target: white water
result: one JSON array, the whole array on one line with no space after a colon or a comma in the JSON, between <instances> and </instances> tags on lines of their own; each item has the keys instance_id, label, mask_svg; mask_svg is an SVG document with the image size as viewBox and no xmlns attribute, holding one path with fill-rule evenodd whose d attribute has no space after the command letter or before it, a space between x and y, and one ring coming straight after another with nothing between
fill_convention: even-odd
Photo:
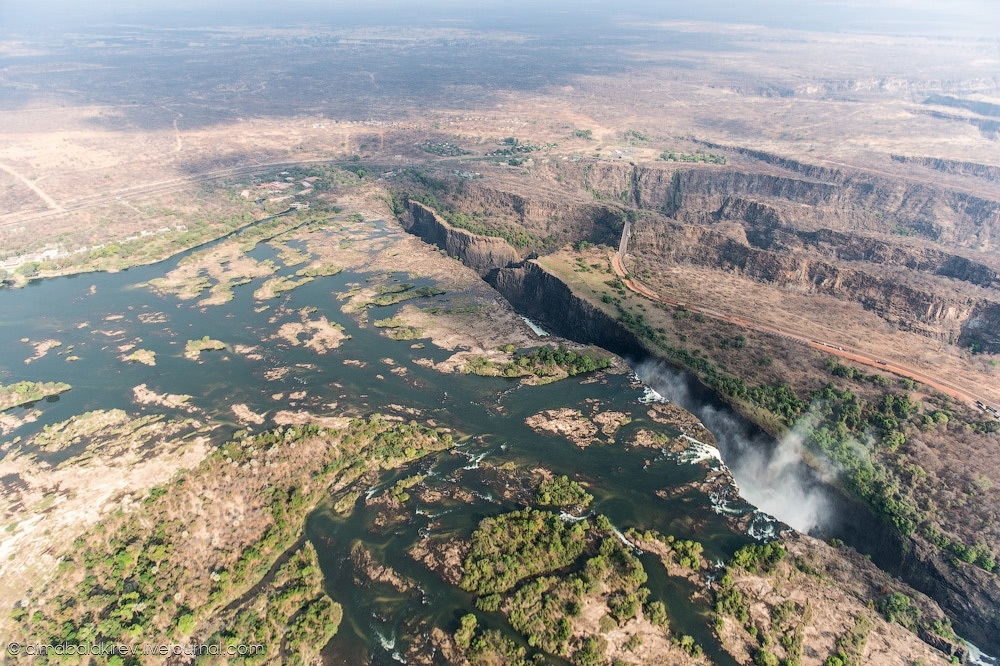
<instances>
[{"instance_id":1,"label":"white water","mask_svg":"<svg viewBox=\"0 0 1000 666\"><path fill-rule=\"evenodd\" d=\"M812 484L802 460L802 432L794 431L780 440L772 451L765 443L746 436L737 419L727 411L704 404L698 404L688 393L686 381L677 372L659 364L647 363L637 367L637 374L643 381L653 385L672 402L679 404L697 414L719 442L719 449L725 451L730 460L727 464L744 498L763 512L775 517L804 534L823 527L831 520L830 509L824 489Z\"/></svg>"},{"instance_id":2,"label":"white water","mask_svg":"<svg viewBox=\"0 0 1000 666\"><path fill-rule=\"evenodd\" d=\"M527 318L528 317L521 316L521 318L526 324L534 333L540 337L546 337L550 334L543 329L534 322Z\"/></svg>"},{"instance_id":3,"label":"white water","mask_svg":"<svg viewBox=\"0 0 1000 666\"><path fill-rule=\"evenodd\" d=\"M388 652L394 650L396 643L396 638L394 634L387 636L383 635L377 628L372 628L377 637L382 648Z\"/></svg>"},{"instance_id":4,"label":"white water","mask_svg":"<svg viewBox=\"0 0 1000 666\"><path fill-rule=\"evenodd\" d=\"M471 464L463 467L464 470L471 470L478 469L482 460L486 457L488 452L486 452L476 455L470 455Z\"/></svg>"},{"instance_id":5,"label":"white water","mask_svg":"<svg viewBox=\"0 0 1000 666\"><path fill-rule=\"evenodd\" d=\"M670 402L651 387L645 385L643 395L639 398L639 402L643 404Z\"/></svg>"},{"instance_id":6,"label":"white water","mask_svg":"<svg viewBox=\"0 0 1000 666\"><path fill-rule=\"evenodd\" d=\"M963 639L969 650L969 657L967 663L971 666L994 666L1000 663L1000 659L983 653L978 647L968 641Z\"/></svg>"},{"instance_id":7,"label":"white water","mask_svg":"<svg viewBox=\"0 0 1000 666\"><path fill-rule=\"evenodd\" d=\"M686 463L693 464L713 459L722 464L723 462L721 453L717 447L702 442L683 433L680 437L686 440L692 445L677 455L677 461Z\"/></svg>"}]
</instances>

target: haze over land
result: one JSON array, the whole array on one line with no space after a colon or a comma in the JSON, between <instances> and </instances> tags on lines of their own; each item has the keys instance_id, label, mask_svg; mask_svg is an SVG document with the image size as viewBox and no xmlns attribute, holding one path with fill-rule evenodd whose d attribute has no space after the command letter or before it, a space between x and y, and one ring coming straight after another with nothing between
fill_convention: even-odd
<instances>
[{"instance_id":1,"label":"haze over land","mask_svg":"<svg viewBox=\"0 0 1000 666\"><path fill-rule=\"evenodd\" d=\"M479 2L79 2L48 0L0 5L0 281L0 567L0 628L21 640L266 642L268 663L517 663L913 664L967 659L964 638L1000 654L1000 578L1000 293L1000 6L993 2ZM640 378L673 402L652 401Z\"/></svg>"}]
</instances>

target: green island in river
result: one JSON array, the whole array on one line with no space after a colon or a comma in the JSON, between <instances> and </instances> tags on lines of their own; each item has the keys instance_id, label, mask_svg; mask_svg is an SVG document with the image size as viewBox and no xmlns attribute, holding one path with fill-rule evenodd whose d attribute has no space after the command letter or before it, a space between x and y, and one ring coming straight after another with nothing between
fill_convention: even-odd
<instances>
[{"instance_id":1,"label":"green island in river","mask_svg":"<svg viewBox=\"0 0 1000 666\"><path fill-rule=\"evenodd\" d=\"M71 385L61 382L36 382L23 381L8 385L0 385L0 412L16 407L41 400L51 396L55 396L71 389Z\"/></svg>"}]
</instances>

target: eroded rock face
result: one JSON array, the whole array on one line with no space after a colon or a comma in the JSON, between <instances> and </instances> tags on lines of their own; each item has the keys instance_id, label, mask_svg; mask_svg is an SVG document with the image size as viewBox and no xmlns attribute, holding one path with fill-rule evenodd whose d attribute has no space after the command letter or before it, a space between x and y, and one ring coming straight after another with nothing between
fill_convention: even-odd
<instances>
[{"instance_id":1,"label":"eroded rock face","mask_svg":"<svg viewBox=\"0 0 1000 666\"><path fill-rule=\"evenodd\" d=\"M1000 168L993 166L969 162L927 157L913 157L897 155L891 155L892 160L898 162L906 164L917 164L921 166L945 173L972 176L991 181L1000 181Z\"/></svg>"},{"instance_id":2,"label":"eroded rock face","mask_svg":"<svg viewBox=\"0 0 1000 666\"><path fill-rule=\"evenodd\" d=\"M557 232L561 241L589 241L616 246L625 217L634 216L632 251L641 255L739 273L756 280L801 293L819 293L858 304L900 328L943 341L974 345L986 352L1000 352L996 312L1000 305L1000 258L989 252L1000 236L1000 203L929 181L921 182L885 174L808 164L758 151L738 149L739 158L729 165L606 162L561 164L548 175L559 178L559 191L554 191L541 179L525 189L500 182L467 183L449 198L458 209L543 238ZM464 230L429 231L447 224L416 203L413 232L456 255L485 275L491 269L510 265L515 250L498 238L472 241ZM990 177L992 172L978 165L937 164L930 161L926 168Z\"/></svg>"},{"instance_id":3,"label":"eroded rock face","mask_svg":"<svg viewBox=\"0 0 1000 666\"><path fill-rule=\"evenodd\" d=\"M992 295L985 290L957 285L922 274L914 277L904 267L883 265L871 268L859 262L846 263L823 259L819 251L774 243L768 249L742 244L729 234L707 227L680 226L664 222L636 237L633 247L647 256L655 256L672 263L685 263L737 272L751 278L778 286L833 296L842 300L855 302L901 328L938 339L949 340L965 334L967 327L987 328L999 303L986 296ZM993 283L995 273L983 266L976 267L962 257L953 257L939 263L939 269ZM994 337L988 334L984 338L988 346ZM873 252L879 249L877 241L870 248Z\"/></svg>"},{"instance_id":4,"label":"eroded rock face","mask_svg":"<svg viewBox=\"0 0 1000 666\"><path fill-rule=\"evenodd\" d=\"M569 233L560 240L586 240L591 242L617 245L623 225L623 213L616 204L595 201L592 194L585 193L585 199L562 191L556 196L541 196L500 188L491 183L473 181L464 184L460 191L452 195L456 208L468 214L481 214L489 218L491 224L501 222L512 225L540 238L549 237L558 232Z\"/></svg>"},{"instance_id":5,"label":"eroded rock face","mask_svg":"<svg viewBox=\"0 0 1000 666\"><path fill-rule=\"evenodd\" d=\"M971 315L963 327L962 335L959 341L962 346L971 346L977 343L983 352L1000 353L1000 303L983 302L978 304L974 307Z\"/></svg>"},{"instance_id":6,"label":"eroded rock face","mask_svg":"<svg viewBox=\"0 0 1000 666\"><path fill-rule=\"evenodd\" d=\"M601 242L614 246L628 208L645 211L633 227L632 251L641 255L739 273L777 287L827 295L858 304L900 328L943 341L975 344L984 352L1000 352L996 312L1000 305L1000 259L972 248L989 248L1000 233L1000 203L946 188L864 173L809 165L753 151L741 151L761 163L759 167L656 164L635 165L608 162L562 165L559 175L568 186L564 202L547 192L513 193L491 184L470 185L454 198L457 206L500 218L527 231L544 237L554 225L567 234L563 240ZM484 262L482 248L470 247L463 259L471 266L499 266L498 255ZM579 187L600 200L588 205L574 198ZM453 252L441 239L430 241Z\"/></svg>"},{"instance_id":7,"label":"eroded rock face","mask_svg":"<svg viewBox=\"0 0 1000 666\"><path fill-rule=\"evenodd\" d=\"M962 563L957 565L950 561L950 557L919 536L910 536L909 549L904 550L901 568L902 577L908 584L932 598L953 618L956 629L961 635L993 655L1000 652L1000 581L995 573L989 573L975 566Z\"/></svg>"},{"instance_id":8,"label":"eroded rock face","mask_svg":"<svg viewBox=\"0 0 1000 666\"><path fill-rule=\"evenodd\" d=\"M501 238L479 236L468 231L454 227L440 217L431 209L416 201L410 201L407 214L401 220L405 230L444 250L451 256L458 257L467 265L481 274L520 262L522 258L508 243Z\"/></svg>"},{"instance_id":9,"label":"eroded rock face","mask_svg":"<svg viewBox=\"0 0 1000 666\"><path fill-rule=\"evenodd\" d=\"M574 294L570 288L533 261L527 261L521 265L500 270L489 276L490 283L520 312L536 320L548 330L574 341L597 345L624 357L635 359L645 358L647 353L641 342L634 335L605 313Z\"/></svg>"}]
</instances>

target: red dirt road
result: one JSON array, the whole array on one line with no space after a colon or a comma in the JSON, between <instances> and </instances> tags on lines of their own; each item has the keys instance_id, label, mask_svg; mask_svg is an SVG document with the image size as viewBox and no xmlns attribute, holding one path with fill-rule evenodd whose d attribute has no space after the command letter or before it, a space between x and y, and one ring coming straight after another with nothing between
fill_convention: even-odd
<instances>
[{"instance_id":1,"label":"red dirt road","mask_svg":"<svg viewBox=\"0 0 1000 666\"><path fill-rule=\"evenodd\" d=\"M628 276L621 262L621 256L616 253L611 258L612 265L617 275L631 291L652 300L674 306L683 306L691 312L731 323L746 328L780 336L789 340L838 357L846 359L922 383L955 398L973 405L977 402L987 403L986 399L946 380L928 375L922 372L857 351L805 336L800 332L793 332L728 315L714 310L698 307L661 297L657 293Z\"/></svg>"}]
</instances>

